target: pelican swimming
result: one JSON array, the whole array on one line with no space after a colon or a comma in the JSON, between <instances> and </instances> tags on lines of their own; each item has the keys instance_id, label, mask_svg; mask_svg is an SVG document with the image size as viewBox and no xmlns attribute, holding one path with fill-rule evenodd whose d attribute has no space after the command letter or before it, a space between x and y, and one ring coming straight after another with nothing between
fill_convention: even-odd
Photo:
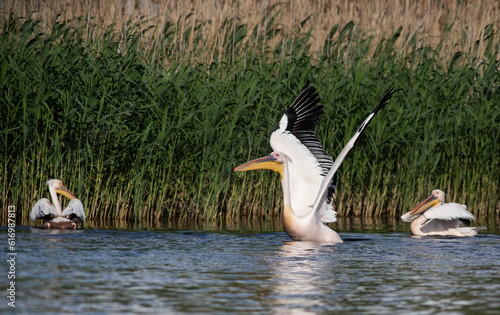
<instances>
[{"instance_id":1,"label":"pelican swimming","mask_svg":"<svg viewBox=\"0 0 500 315\"><path fill-rule=\"evenodd\" d=\"M47 198L43 198L38 201L32 209L30 216L30 220L33 222L38 219L42 219L43 227L49 229L76 229L77 225L85 222L85 214L83 205L81 201L63 185L62 181L57 179L49 179L47 183L52 200L53 206ZM57 192L70 199L68 206L62 212L62 207L58 199Z\"/></svg>"},{"instance_id":2,"label":"pelican swimming","mask_svg":"<svg viewBox=\"0 0 500 315\"><path fill-rule=\"evenodd\" d=\"M445 194L442 190L434 189L432 194L419 204L412 210L406 213L401 216L402 221L411 223L410 227L412 235L424 236L427 235L458 236L462 237L469 236L475 236L478 232L487 227L469 227L471 221L475 221L475 217L468 211L465 205L454 203L444 203L445 199Z\"/></svg>"},{"instance_id":3,"label":"pelican swimming","mask_svg":"<svg viewBox=\"0 0 500 315\"><path fill-rule=\"evenodd\" d=\"M269 169L280 173L284 202L284 209L282 215L283 226L287 234L296 241L333 242L343 242L338 234L322 222L336 222L336 214L332 205L337 179L336 173L341 164L375 114L385 105L392 95L393 91L389 89L380 100L376 108L368 117L349 141L334 162L324 150L314 132L319 117L323 112L323 105L316 105L321 100L314 87L310 86L303 91L295 100L282 117L276 130L272 133L270 141L273 152L269 155L245 163L235 168L234 171L245 171L257 169Z\"/></svg>"}]
</instances>

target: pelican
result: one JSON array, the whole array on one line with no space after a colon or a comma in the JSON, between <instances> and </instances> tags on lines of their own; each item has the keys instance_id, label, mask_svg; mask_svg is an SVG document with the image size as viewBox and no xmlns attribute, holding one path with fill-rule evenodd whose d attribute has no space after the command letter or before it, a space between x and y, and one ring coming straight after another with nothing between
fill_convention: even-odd
<instances>
[{"instance_id":1,"label":"pelican","mask_svg":"<svg viewBox=\"0 0 500 315\"><path fill-rule=\"evenodd\" d=\"M435 189L427 198L410 211L401 216L402 221L411 223L410 227L412 235L416 235L421 236L430 235L470 237L474 236L481 230L487 228L483 226L477 227L469 227L471 221L475 221L475 217L468 211L465 205L454 203L444 203L445 199L445 193L439 189Z\"/></svg>"},{"instance_id":2,"label":"pelican","mask_svg":"<svg viewBox=\"0 0 500 315\"><path fill-rule=\"evenodd\" d=\"M282 220L285 231L294 241L305 241L334 243L343 241L339 235L322 222L336 222L336 213L333 209L332 203L336 187L337 179L336 173L341 164L375 114L386 104L393 94L392 88L388 90L380 100L376 108L368 117L349 141L334 162L324 150L314 132L319 117L323 112L323 105L316 105L321 101L314 87L310 86L300 93L282 117L276 129L271 136L270 142L273 152L269 155L245 163L236 167L233 171L245 171L259 169L269 169L279 173L281 181L284 201L284 209L282 215Z\"/></svg>"},{"instance_id":3,"label":"pelican","mask_svg":"<svg viewBox=\"0 0 500 315\"><path fill-rule=\"evenodd\" d=\"M33 222L38 219L42 219L43 227L49 229L76 229L78 223L79 224L85 222L85 214L82 202L64 186L61 180L57 179L49 179L47 183L53 204L53 206L47 198L40 199L33 207L30 216L30 220ZM57 193L61 194L71 200L66 208L62 212L62 207L58 199Z\"/></svg>"}]
</instances>

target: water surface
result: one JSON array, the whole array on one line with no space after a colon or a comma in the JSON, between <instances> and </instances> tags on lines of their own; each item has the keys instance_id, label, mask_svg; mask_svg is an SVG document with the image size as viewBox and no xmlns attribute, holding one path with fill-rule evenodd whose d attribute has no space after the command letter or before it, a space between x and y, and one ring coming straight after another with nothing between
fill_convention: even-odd
<instances>
[{"instance_id":1,"label":"water surface","mask_svg":"<svg viewBox=\"0 0 500 315\"><path fill-rule=\"evenodd\" d=\"M291 242L279 226L267 223L233 225L184 225L104 227L90 222L86 229L74 231L52 231L29 227L17 227L16 298L15 313L5 297L0 305L0 313L32 314L36 313L59 314L151 313L158 314L208 313L223 314L253 313L258 314L357 314L428 314L432 313L479 314L498 314L500 310L500 236L494 227L473 238L411 237L406 226L392 220L370 222L342 219L345 223L337 228L345 243L331 245ZM1 269L3 288L7 285L7 263L1 263Z\"/></svg>"}]
</instances>

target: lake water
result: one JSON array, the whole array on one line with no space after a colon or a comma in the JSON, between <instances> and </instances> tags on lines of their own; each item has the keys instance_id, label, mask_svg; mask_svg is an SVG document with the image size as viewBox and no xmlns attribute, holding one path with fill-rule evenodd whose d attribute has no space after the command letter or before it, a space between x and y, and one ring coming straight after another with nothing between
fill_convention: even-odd
<instances>
[{"instance_id":1,"label":"lake water","mask_svg":"<svg viewBox=\"0 0 500 315\"><path fill-rule=\"evenodd\" d=\"M397 220L368 220L339 218L339 222L332 225L346 242L333 245L291 242L278 224L266 222L230 224L192 225L167 224L162 226L126 225L109 227L90 222L85 230L67 231L52 231L29 227L16 227L16 308L9 307L6 290L8 286L7 237L4 232L4 258L0 264L0 277L4 295L0 300L0 314L110 314L176 314L193 313L230 314L409 314L500 314L500 234L494 225L474 238L410 237L408 227Z\"/></svg>"}]
</instances>

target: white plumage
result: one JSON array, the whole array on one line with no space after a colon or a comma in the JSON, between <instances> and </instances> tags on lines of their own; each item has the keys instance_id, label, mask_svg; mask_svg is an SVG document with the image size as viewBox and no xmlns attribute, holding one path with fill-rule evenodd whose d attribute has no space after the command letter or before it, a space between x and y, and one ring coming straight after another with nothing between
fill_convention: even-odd
<instances>
[{"instance_id":1,"label":"white plumage","mask_svg":"<svg viewBox=\"0 0 500 315\"><path fill-rule=\"evenodd\" d=\"M270 143L274 152L281 152L289 156L288 168L290 183L290 195L292 208L296 215L301 216L308 214L311 210L322 181L333 163L332 159L324 150L314 132L319 118L323 111L323 105L318 105L320 99L314 88L310 86L301 93L283 115L277 129L271 134ZM320 209L320 218L322 222L336 222L336 213L333 209L332 203L335 192L336 177L329 182L330 193Z\"/></svg>"},{"instance_id":2,"label":"white plumage","mask_svg":"<svg viewBox=\"0 0 500 315\"><path fill-rule=\"evenodd\" d=\"M475 217L468 211L466 206L461 204L453 203L442 203L440 206L434 207L425 212L423 215L428 219L452 220L457 219L463 219L471 221L475 221Z\"/></svg>"},{"instance_id":3,"label":"white plumage","mask_svg":"<svg viewBox=\"0 0 500 315\"><path fill-rule=\"evenodd\" d=\"M60 215L57 211L55 207L50 203L49 199L45 198L41 198L34 206L30 214L30 219L33 223L36 219L46 217L54 218L59 216Z\"/></svg>"}]
</instances>

